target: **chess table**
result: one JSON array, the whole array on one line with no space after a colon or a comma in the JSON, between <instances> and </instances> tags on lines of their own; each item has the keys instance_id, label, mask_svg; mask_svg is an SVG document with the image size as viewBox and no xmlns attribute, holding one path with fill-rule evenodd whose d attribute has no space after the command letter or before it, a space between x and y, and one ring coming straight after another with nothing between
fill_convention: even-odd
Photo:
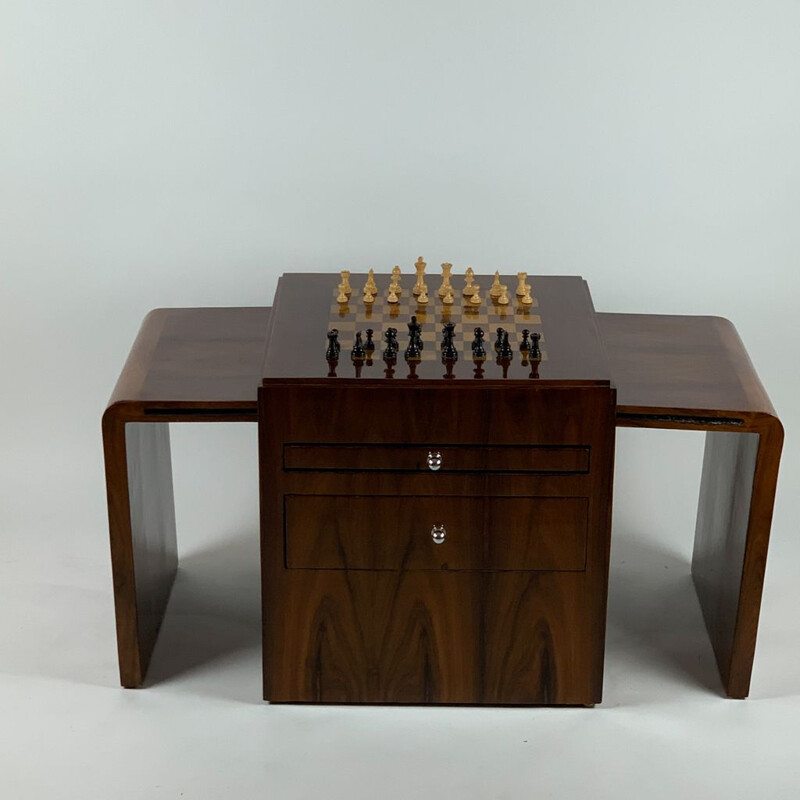
<instances>
[{"instance_id":1,"label":"chess table","mask_svg":"<svg viewBox=\"0 0 800 800\"><path fill-rule=\"evenodd\" d=\"M547 704L593 704L601 700L614 429L620 426L707 431L691 571L727 696L745 698L749 691L783 428L732 324L721 318L595 313L586 284L580 278L532 277L536 307L498 309L485 292L491 281L478 276L484 295L480 324L486 328L487 360L473 362L468 341L476 319L458 320L459 361L443 365L435 338L446 310L433 294L423 322L424 358L406 365L402 350L408 305L393 313L376 302L369 316L357 297L344 306L335 301L336 275L286 275L280 280L273 308L159 309L147 316L102 419L121 683L134 688L144 680L177 566L168 422L259 421L264 639L264 696L271 701ZM348 333L363 325L376 331L376 350L362 366L350 361ZM542 360L526 364L518 349L522 326L542 333ZM491 335L502 317L514 346L510 364L496 359ZM379 336L396 321L402 348L394 365L383 361ZM327 329L337 324L343 351L334 366L324 359Z\"/></svg>"}]
</instances>

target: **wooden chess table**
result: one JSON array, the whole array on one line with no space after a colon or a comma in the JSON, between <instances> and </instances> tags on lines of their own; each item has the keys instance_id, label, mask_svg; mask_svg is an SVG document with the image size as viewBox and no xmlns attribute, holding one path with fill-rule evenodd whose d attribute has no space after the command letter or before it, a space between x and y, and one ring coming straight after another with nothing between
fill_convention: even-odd
<instances>
[{"instance_id":1,"label":"wooden chess table","mask_svg":"<svg viewBox=\"0 0 800 800\"><path fill-rule=\"evenodd\" d=\"M740 698L748 694L783 429L732 325L721 318L595 313L585 282L578 278L531 277L536 304L523 323L542 334L542 359L528 362L518 350L525 312L512 296L511 308L499 309L488 298L489 279L478 277L484 293L480 325L486 328L487 359L473 362L469 341L474 319L459 323L457 362L442 364L436 338L446 309L432 294L422 322L423 358L410 365L402 358L409 306L392 315L377 298L370 315L352 296L346 310L335 300L336 275L285 275L279 283L273 308L159 309L146 317L103 419L121 684L141 686L178 565L167 423L181 421L259 421L261 488L265 698L271 701L592 705L601 699L615 425L707 431L692 573L727 695ZM376 349L362 365L350 360L349 324L374 328ZM492 335L502 312L514 353L508 364L496 357ZM397 319L400 347L394 366L383 360L381 333ZM326 333L335 322L339 324L343 350L333 370L325 358Z\"/></svg>"}]
</instances>

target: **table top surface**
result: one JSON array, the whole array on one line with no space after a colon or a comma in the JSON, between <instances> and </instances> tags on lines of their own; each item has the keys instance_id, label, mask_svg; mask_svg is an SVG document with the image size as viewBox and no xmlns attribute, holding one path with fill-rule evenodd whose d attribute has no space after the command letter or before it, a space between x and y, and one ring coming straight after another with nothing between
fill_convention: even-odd
<instances>
[{"instance_id":1,"label":"table top surface","mask_svg":"<svg viewBox=\"0 0 800 800\"><path fill-rule=\"evenodd\" d=\"M233 405L244 403L255 407L271 309L267 307L210 308L161 308L153 310L146 316L109 402L109 406L118 403L164 403Z\"/></svg>"},{"instance_id":2,"label":"table top surface","mask_svg":"<svg viewBox=\"0 0 800 800\"><path fill-rule=\"evenodd\" d=\"M465 278L453 276L454 303L446 306L436 294L441 280L429 275L429 303L419 307L411 295L415 274L402 275L400 302L392 305L387 299L390 275L375 275L379 291L372 306L363 303L362 290L367 274L351 275L352 294L348 303L337 303L339 275L330 273L287 273L279 279L263 372L264 380L357 381L361 383L382 383L395 378L398 385L406 385L408 377L440 381L448 377L455 383L474 382L477 377L488 383L537 380L567 382L610 383L611 376L587 285L581 277L542 276L529 279L536 304L525 307L516 296L517 276L501 275L501 281L508 286L510 303L504 307L489 297L493 276L475 275L483 302L474 307L462 294ZM368 327L374 330L375 355L358 372L350 356L356 329L365 332ZM412 369L403 356L409 340L408 324L413 313L422 327L423 351L420 361ZM523 358L519 348L523 329L541 333L542 360L534 365ZM458 360L448 369L441 358L442 327L447 321L454 323ZM382 357L384 333L390 327L397 328L399 348L396 364L387 364ZM502 364L494 353L497 328L507 330L513 353L510 363ZM341 354L333 367L326 359L327 332L335 327L340 332ZM474 362L471 348L475 326L485 331L486 361Z\"/></svg>"},{"instance_id":3,"label":"table top surface","mask_svg":"<svg viewBox=\"0 0 800 800\"><path fill-rule=\"evenodd\" d=\"M703 316L598 313L595 318L605 345L610 373L617 390L617 405L619 414L739 414L778 417L733 325L723 318ZM120 403L241 406L256 410L257 386L260 382L271 309L266 307L243 307L235 308L158 308L146 316L108 405ZM666 419L662 427L672 427Z\"/></svg>"},{"instance_id":4,"label":"table top surface","mask_svg":"<svg viewBox=\"0 0 800 800\"><path fill-rule=\"evenodd\" d=\"M618 411L634 414L656 412L689 414L722 413L777 416L733 323L721 317L701 316L598 313L597 320L606 347L617 392Z\"/></svg>"}]
</instances>

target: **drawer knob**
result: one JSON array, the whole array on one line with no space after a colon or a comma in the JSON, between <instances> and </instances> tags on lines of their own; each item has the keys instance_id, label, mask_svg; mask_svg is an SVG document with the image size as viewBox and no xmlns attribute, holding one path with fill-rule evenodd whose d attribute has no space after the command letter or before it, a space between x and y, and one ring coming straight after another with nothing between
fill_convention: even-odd
<instances>
[{"instance_id":1,"label":"drawer knob","mask_svg":"<svg viewBox=\"0 0 800 800\"><path fill-rule=\"evenodd\" d=\"M441 452L435 451L429 451L427 457L427 464L429 468L433 471L439 470L442 465L443 458Z\"/></svg>"},{"instance_id":2,"label":"drawer knob","mask_svg":"<svg viewBox=\"0 0 800 800\"><path fill-rule=\"evenodd\" d=\"M434 543L438 545L444 543L447 535L446 529L443 524L433 524L431 531L431 537Z\"/></svg>"}]
</instances>

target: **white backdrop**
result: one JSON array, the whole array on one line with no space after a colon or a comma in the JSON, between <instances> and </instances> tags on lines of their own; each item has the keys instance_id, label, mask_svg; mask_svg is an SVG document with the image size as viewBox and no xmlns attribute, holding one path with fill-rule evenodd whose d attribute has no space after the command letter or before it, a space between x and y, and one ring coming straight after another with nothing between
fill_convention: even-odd
<instances>
[{"instance_id":1,"label":"white backdrop","mask_svg":"<svg viewBox=\"0 0 800 800\"><path fill-rule=\"evenodd\" d=\"M703 435L622 431L619 436L606 701L590 718L581 714L581 746L619 759L654 736L680 767L660 775L644 750L635 768L591 777L595 793L636 792L641 776L657 774L665 797L696 773L737 797L771 773L775 798L789 788L789 744L800 731L797 563L798 391L796 308L800 296L800 5L796 2L256 2L56 2L0 0L0 381L0 698L28 697L0 718L0 731L18 746L5 754L18 797L65 790L58 769L147 703L176 721L174 752L207 697L248 701L249 720L269 742L224 778L194 760L127 774L130 797L147 796L155 784L208 797L235 781L308 797L316 784L291 783L308 726L327 719L337 733L316 747L340 767L348 763L335 747L357 742L354 772L370 758L363 796L375 792L412 720L422 719L431 739L403 753L420 767L393 778L388 789L405 798L419 785L446 791L457 763L462 796L516 796L535 774L552 778L552 792L578 787L588 774L572 771L566 785L553 752L548 767L503 739L487 757L482 731L487 719L516 735L531 719L509 712L396 711L367 710L287 711L258 706L256 531L255 430L250 426L172 426L179 530L188 583L173 599L172 619L199 603L218 623L200 620L173 675L141 693L117 692L99 417L142 318L153 306L268 305L281 271L410 267L417 255L481 269L585 276L599 310L722 315L734 321L786 427L786 441L751 700L723 703L687 578ZM59 742L78 726L75 754L50 742L54 769L30 775L24 769L27 744L36 741L43 714ZM108 772L93 772L87 791L106 797L112 772L125 774L128 738L106 740ZM766 737L751 784L735 769L756 732ZM534 718L569 743L574 711ZM234 606L219 587L233 579L246 598ZM248 631L238 645L225 638L233 617ZM259 759L276 746L283 755L267 770ZM644 718L607 717L644 704ZM317 787L330 797L346 779ZM381 736L359 736L365 721ZM96 712L108 728L85 721ZM711 754L708 741L728 742Z\"/></svg>"}]
</instances>

